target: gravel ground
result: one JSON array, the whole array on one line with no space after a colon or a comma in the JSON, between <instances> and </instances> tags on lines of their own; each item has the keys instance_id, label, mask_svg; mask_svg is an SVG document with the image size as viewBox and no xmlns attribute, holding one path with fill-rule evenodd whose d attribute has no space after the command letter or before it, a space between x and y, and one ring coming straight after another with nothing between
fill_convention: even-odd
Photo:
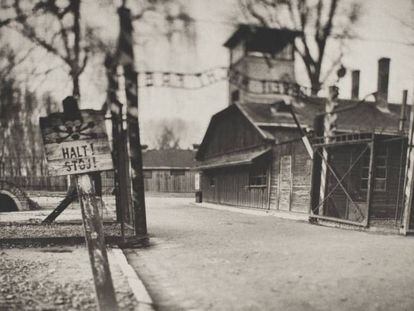
<instances>
[{"instance_id":1,"label":"gravel ground","mask_svg":"<svg viewBox=\"0 0 414 311\"><path fill-rule=\"evenodd\" d=\"M38 224L30 224L24 225L16 224L0 225L0 243L2 239L29 238L61 237L84 237L84 230L82 224L61 224L44 225ZM121 228L120 224L113 223L111 224L104 224L104 232L105 236L121 236ZM133 234L133 231L125 227L125 232L126 236Z\"/></svg>"},{"instance_id":2,"label":"gravel ground","mask_svg":"<svg viewBox=\"0 0 414 311\"><path fill-rule=\"evenodd\" d=\"M147 201L148 225L152 246L146 249L130 250L127 256L129 261L146 284L159 310L304 310L339 310L378 311L382 310L409 311L414 310L414 237L393 236L329 228L268 216L247 215L234 212L213 210L194 206L182 200L160 198Z\"/></svg>"},{"instance_id":3,"label":"gravel ground","mask_svg":"<svg viewBox=\"0 0 414 311\"><path fill-rule=\"evenodd\" d=\"M97 310L93 281L87 250L83 247L47 247L49 248L13 249L0 249L0 310ZM110 255L110 266L118 303L120 310L138 310L138 304L134 297L124 276L112 257Z\"/></svg>"},{"instance_id":4,"label":"gravel ground","mask_svg":"<svg viewBox=\"0 0 414 311\"><path fill-rule=\"evenodd\" d=\"M60 215L52 225L42 225L41 222L51 213L53 209L44 209L32 211L24 211L0 213L0 239L35 238L64 237L84 237L81 211L79 203L73 203ZM121 231L120 224L115 223L116 219L115 210L115 202L113 196L103 196L104 206L102 213L102 219L107 223L104 223L104 231L106 236L121 236ZM51 199L58 199L58 203L63 197L44 196L42 200ZM125 235L130 236L133 232L125 227ZM56 207L56 201L52 208Z\"/></svg>"}]
</instances>

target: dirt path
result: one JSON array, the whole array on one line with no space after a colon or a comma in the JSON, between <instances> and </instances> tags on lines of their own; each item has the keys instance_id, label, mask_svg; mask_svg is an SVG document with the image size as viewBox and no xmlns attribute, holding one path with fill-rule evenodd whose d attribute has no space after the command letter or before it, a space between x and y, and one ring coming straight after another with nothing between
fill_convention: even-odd
<instances>
[{"instance_id":1,"label":"dirt path","mask_svg":"<svg viewBox=\"0 0 414 311\"><path fill-rule=\"evenodd\" d=\"M160 310L358 310L414 310L414 238L389 235L383 235L328 228L267 216L257 216L199 208L176 199L158 199L148 201L148 219L152 248L128 252L128 259L142 277Z\"/></svg>"}]
</instances>

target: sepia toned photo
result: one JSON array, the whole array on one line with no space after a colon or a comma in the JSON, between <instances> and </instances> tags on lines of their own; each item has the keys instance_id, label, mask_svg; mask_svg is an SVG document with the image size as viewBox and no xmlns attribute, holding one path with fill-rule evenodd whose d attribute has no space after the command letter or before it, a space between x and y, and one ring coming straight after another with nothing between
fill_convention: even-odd
<instances>
[{"instance_id":1,"label":"sepia toned photo","mask_svg":"<svg viewBox=\"0 0 414 311\"><path fill-rule=\"evenodd\" d=\"M414 0L0 0L0 311L40 310L161 311L197 310L368 311L414 311L414 33Z\"/></svg>"}]
</instances>

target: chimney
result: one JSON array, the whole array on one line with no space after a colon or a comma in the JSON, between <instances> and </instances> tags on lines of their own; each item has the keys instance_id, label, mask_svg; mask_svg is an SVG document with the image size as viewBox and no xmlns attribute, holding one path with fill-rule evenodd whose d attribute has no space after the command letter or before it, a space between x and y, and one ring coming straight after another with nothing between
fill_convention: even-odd
<instances>
[{"instance_id":1,"label":"chimney","mask_svg":"<svg viewBox=\"0 0 414 311\"><path fill-rule=\"evenodd\" d=\"M359 98L359 93L360 75L360 71L358 70L353 70L352 73L351 82L352 80L351 98L355 100Z\"/></svg>"},{"instance_id":2,"label":"chimney","mask_svg":"<svg viewBox=\"0 0 414 311\"><path fill-rule=\"evenodd\" d=\"M389 111L388 108L387 101L388 103L388 89L389 79L390 59L388 58L380 58L378 62L378 72L377 95L377 105L380 110L386 112L384 111Z\"/></svg>"},{"instance_id":3,"label":"chimney","mask_svg":"<svg viewBox=\"0 0 414 311\"><path fill-rule=\"evenodd\" d=\"M275 102L274 102L269 105L270 109L270 114L273 116L277 116L281 114L290 114L291 112L291 106L284 101L286 100L279 100Z\"/></svg>"},{"instance_id":4,"label":"chimney","mask_svg":"<svg viewBox=\"0 0 414 311\"><path fill-rule=\"evenodd\" d=\"M406 119L406 112L407 102L408 90L403 90L403 96L401 108L399 124L399 130L401 134L402 132L403 134L405 125Z\"/></svg>"}]
</instances>

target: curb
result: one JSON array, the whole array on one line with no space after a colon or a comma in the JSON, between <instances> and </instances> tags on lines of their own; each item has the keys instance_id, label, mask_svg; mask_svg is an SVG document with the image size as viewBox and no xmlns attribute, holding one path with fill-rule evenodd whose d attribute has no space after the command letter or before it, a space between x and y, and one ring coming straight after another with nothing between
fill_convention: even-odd
<instances>
[{"instance_id":1,"label":"curb","mask_svg":"<svg viewBox=\"0 0 414 311\"><path fill-rule=\"evenodd\" d=\"M41 247L53 245L66 246L85 245L85 236L72 236L70 237L40 237L18 238L0 238L0 249L6 247L17 246L31 248L29 247ZM105 244L110 245L117 245L121 242L121 237L117 236L105 236Z\"/></svg>"},{"instance_id":2,"label":"curb","mask_svg":"<svg viewBox=\"0 0 414 311\"><path fill-rule=\"evenodd\" d=\"M121 269L122 272L127 279L130 288L139 304L146 304L146 310L150 310L154 311L155 310L153 301L146 288L144 284L130 264L128 262L123 252L120 248L112 248L107 252L116 260L114 260L118 265Z\"/></svg>"},{"instance_id":3,"label":"curb","mask_svg":"<svg viewBox=\"0 0 414 311\"><path fill-rule=\"evenodd\" d=\"M232 206L228 206L210 203L202 203L190 202L191 205L196 206L203 208L215 209L215 210L235 212L249 215L262 216L271 216L283 219L305 222L309 222L309 214L296 214L288 212L279 211L271 210L265 210L253 209Z\"/></svg>"}]
</instances>

